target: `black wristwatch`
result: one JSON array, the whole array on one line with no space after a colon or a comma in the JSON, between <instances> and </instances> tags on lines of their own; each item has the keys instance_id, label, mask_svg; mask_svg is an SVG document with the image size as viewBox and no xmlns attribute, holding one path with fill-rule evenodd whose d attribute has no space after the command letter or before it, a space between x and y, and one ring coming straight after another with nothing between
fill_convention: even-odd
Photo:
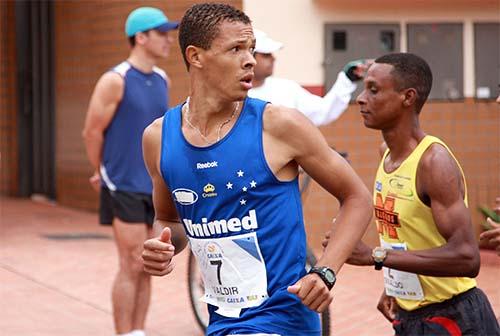
<instances>
[{"instance_id":1,"label":"black wristwatch","mask_svg":"<svg viewBox=\"0 0 500 336\"><path fill-rule=\"evenodd\" d=\"M308 273L310 274L313 273L318 274L330 291L332 289L336 281L336 276L334 271L328 267L322 266L317 267L315 266L310 269Z\"/></svg>"}]
</instances>

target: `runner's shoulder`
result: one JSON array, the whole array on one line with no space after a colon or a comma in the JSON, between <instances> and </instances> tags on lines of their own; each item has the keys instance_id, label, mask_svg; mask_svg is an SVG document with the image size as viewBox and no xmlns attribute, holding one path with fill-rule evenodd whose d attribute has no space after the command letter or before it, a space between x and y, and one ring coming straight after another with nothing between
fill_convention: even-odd
<instances>
[{"instance_id":1,"label":"runner's shoulder","mask_svg":"<svg viewBox=\"0 0 500 336\"><path fill-rule=\"evenodd\" d=\"M302 113L295 109L272 104L267 104L263 116L263 125L264 131L278 137L285 136L291 136L294 134L300 133L307 125L312 125L309 119L305 117Z\"/></svg>"}]
</instances>

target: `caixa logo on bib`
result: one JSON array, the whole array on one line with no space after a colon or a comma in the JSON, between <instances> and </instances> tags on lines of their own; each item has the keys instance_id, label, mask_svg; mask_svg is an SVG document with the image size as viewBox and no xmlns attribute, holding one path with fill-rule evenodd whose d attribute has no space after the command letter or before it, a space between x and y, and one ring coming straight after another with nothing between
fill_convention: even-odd
<instances>
[{"instance_id":1,"label":"caixa logo on bib","mask_svg":"<svg viewBox=\"0 0 500 336\"><path fill-rule=\"evenodd\" d=\"M182 205L191 205L195 203L198 199L198 196L196 192L189 189L181 188L177 188L179 189L175 189L172 193L175 201Z\"/></svg>"}]
</instances>

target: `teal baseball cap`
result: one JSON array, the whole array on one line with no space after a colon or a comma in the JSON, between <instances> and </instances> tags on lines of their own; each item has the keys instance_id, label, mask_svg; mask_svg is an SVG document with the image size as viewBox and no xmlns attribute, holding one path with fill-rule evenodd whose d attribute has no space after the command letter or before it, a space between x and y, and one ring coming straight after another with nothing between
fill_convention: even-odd
<instances>
[{"instance_id":1,"label":"teal baseball cap","mask_svg":"<svg viewBox=\"0 0 500 336\"><path fill-rule=\"evenodd\" d=\"M165 14L160 10L156 8L150 7L141 7L132 11L129 15L126 21L125 28L125 32L128 37L131 37L140 32L147 31L153 29L162 32L170 31L178 28L179 24L178 22L169 21Z\"/></svg>"}]
</instances>

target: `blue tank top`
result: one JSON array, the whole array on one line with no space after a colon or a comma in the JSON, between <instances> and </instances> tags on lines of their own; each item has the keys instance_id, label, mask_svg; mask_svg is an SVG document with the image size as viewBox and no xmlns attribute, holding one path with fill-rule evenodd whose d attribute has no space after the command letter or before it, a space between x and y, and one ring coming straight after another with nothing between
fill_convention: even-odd
<instances>
[{"instance_id":1,"label":"blue tank top","mask_svg":"<svg viewBox=\"0 0 500 336\"><path fill-rule=\"evenodd\" d=\"M262 117L266 102L256 99L246 98L242 111L234 126L222 140L208 147L196 147L187 142L181 130L181 105L172 108L165 115L163 123L160 170L172 197L205 281L205 296L201 299L209 304L210 321L207 335L217 335L256 333L275 333L289 336L320 335L319 315L305 306L296 296L287 292L287 288L305 275L306 241L298 181L282 182L276 178L265 160L262 141Z\"/></svg>"},{"instance_id":2,"label":"blue tank top","mask_svg":"<svg viewBox=\"0 0 500 336\"><path fill-rule=\"evenodd\" d=\"M110 124L104 134L104 140L102 162L100 170L103 183L108 189L149 194L152 192L152 183L143 161L142 146L142 135L145 128L156 119L162 116L168 108L168 100L166 74L160 69L155 67L153 73L144 73L133 67L128 62L124 62L110 70L121 75L124 80L124 90L122 99Z\"/></svg>"}]
</instances>

